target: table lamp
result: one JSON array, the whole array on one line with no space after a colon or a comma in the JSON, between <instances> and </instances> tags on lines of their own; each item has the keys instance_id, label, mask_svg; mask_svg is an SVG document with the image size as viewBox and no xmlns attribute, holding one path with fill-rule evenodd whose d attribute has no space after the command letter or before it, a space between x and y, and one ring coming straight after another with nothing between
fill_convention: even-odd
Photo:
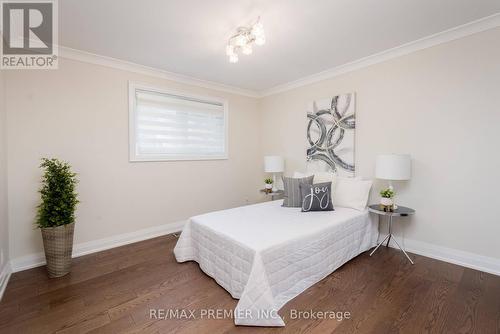
<instances>
[{"instance_id":1,"label":"table lamp","mask_svg":"<svg viewBox=\"0 0 500 334\"><path fill-rule=\"evenodd\" d=\"M272 192L276 192L278 190L276 186L276 173L280 173L284 171L284 159L280 156L265 156L264 159L264 168L266 173L273 173L273 185Z\"/></svg>"},{"instance_id":2,"label":"table lamp","mask_svg":"<svg viewBox=\"0 0 500 334\"><path fill-rule=\"evenodd\" d=\"M385 154L377 156L376 161L376 170L375 175L377 179L388 180L389 182L389 189L394 190L392 183L392 181L398 181L409 180L411 177L411 159L410 155L406 154ZM395 203L394 204L394 209L398 209Z\"/></svg>"}]
</instances>

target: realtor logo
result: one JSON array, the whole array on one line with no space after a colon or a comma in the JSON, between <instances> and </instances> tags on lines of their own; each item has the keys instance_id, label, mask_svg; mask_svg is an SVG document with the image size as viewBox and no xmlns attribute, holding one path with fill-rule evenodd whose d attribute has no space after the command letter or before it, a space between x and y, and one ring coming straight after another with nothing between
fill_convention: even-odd
<instances>
[{"instance_id":1,"label":"realtor logo","mask_svg":"<svg viewBox=\"0 0 500 334\"><path fill-rule=\"evenodd\" d=\"M1 6L2 32L2 45L0 69L56 69L58 65L57 30L57 4L56 0L36 1L38 0L26 1L4 0L0 2Z\"/></svg>"}]
</instances>

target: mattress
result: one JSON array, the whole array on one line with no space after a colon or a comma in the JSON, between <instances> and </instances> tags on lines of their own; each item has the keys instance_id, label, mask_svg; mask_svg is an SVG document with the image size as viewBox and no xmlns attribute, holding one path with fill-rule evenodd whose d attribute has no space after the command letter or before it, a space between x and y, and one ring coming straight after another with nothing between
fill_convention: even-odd
<instances>
[{"instance_id":1,"label":"mattress","mask_svg":"<svg viewBox=\"0 0 500 334\"><path fill-rule=\"evenodd\" d=\"M367 211L359 211L348 208L336 207L335 211L302 213L299 208L284 208L279 200L214 212L193 217L188 220L174 249L177 262L194 261L199 263L201 269L239 301L233 313L235 325L264 326L285 326L277 311L290 300L331 273L343 264L375 245L378 237L378 218Z\"/></svg>"}]
</instances>

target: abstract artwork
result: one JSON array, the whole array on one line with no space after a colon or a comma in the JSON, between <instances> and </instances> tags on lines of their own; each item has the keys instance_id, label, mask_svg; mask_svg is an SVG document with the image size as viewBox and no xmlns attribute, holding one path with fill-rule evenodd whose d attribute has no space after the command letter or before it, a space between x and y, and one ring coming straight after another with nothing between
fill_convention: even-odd
<instances>
[{"instance_id":1,"label":"abstract artwork","mask_svg":"<svg viewBox=\"0 0 500 334\"><path fill-rule=\"evenodd\" d=\"M355 169L354 154L355 124L355 93L351 93L335 96L330 99L319 100L311 102L308 107L307 118L307 152L308 170L321 171L330 171L345 176L354 176Z\"/></svg>"}]
</instances>

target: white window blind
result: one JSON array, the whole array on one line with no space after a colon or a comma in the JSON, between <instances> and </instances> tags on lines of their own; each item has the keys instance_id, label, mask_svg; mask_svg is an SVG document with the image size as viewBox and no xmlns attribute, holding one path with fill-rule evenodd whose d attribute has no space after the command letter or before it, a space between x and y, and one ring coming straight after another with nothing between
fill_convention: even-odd
<instances>
[{"instance_id":1,"label":"white window blind","mask_svg":"<svg viewBox=\"0 0 500 334\"><path fill-rule=\"evenodd\" d=\"M130 91L133 95L133 105L131 119L131 132L133 132L133 142L131 142L131 160L187 160L210 159L227 159L227 138L226 134L227 120L226 108L224 103L207 99L186 96L142 88L135 87Z\"/></svg>"}]
</instances>

